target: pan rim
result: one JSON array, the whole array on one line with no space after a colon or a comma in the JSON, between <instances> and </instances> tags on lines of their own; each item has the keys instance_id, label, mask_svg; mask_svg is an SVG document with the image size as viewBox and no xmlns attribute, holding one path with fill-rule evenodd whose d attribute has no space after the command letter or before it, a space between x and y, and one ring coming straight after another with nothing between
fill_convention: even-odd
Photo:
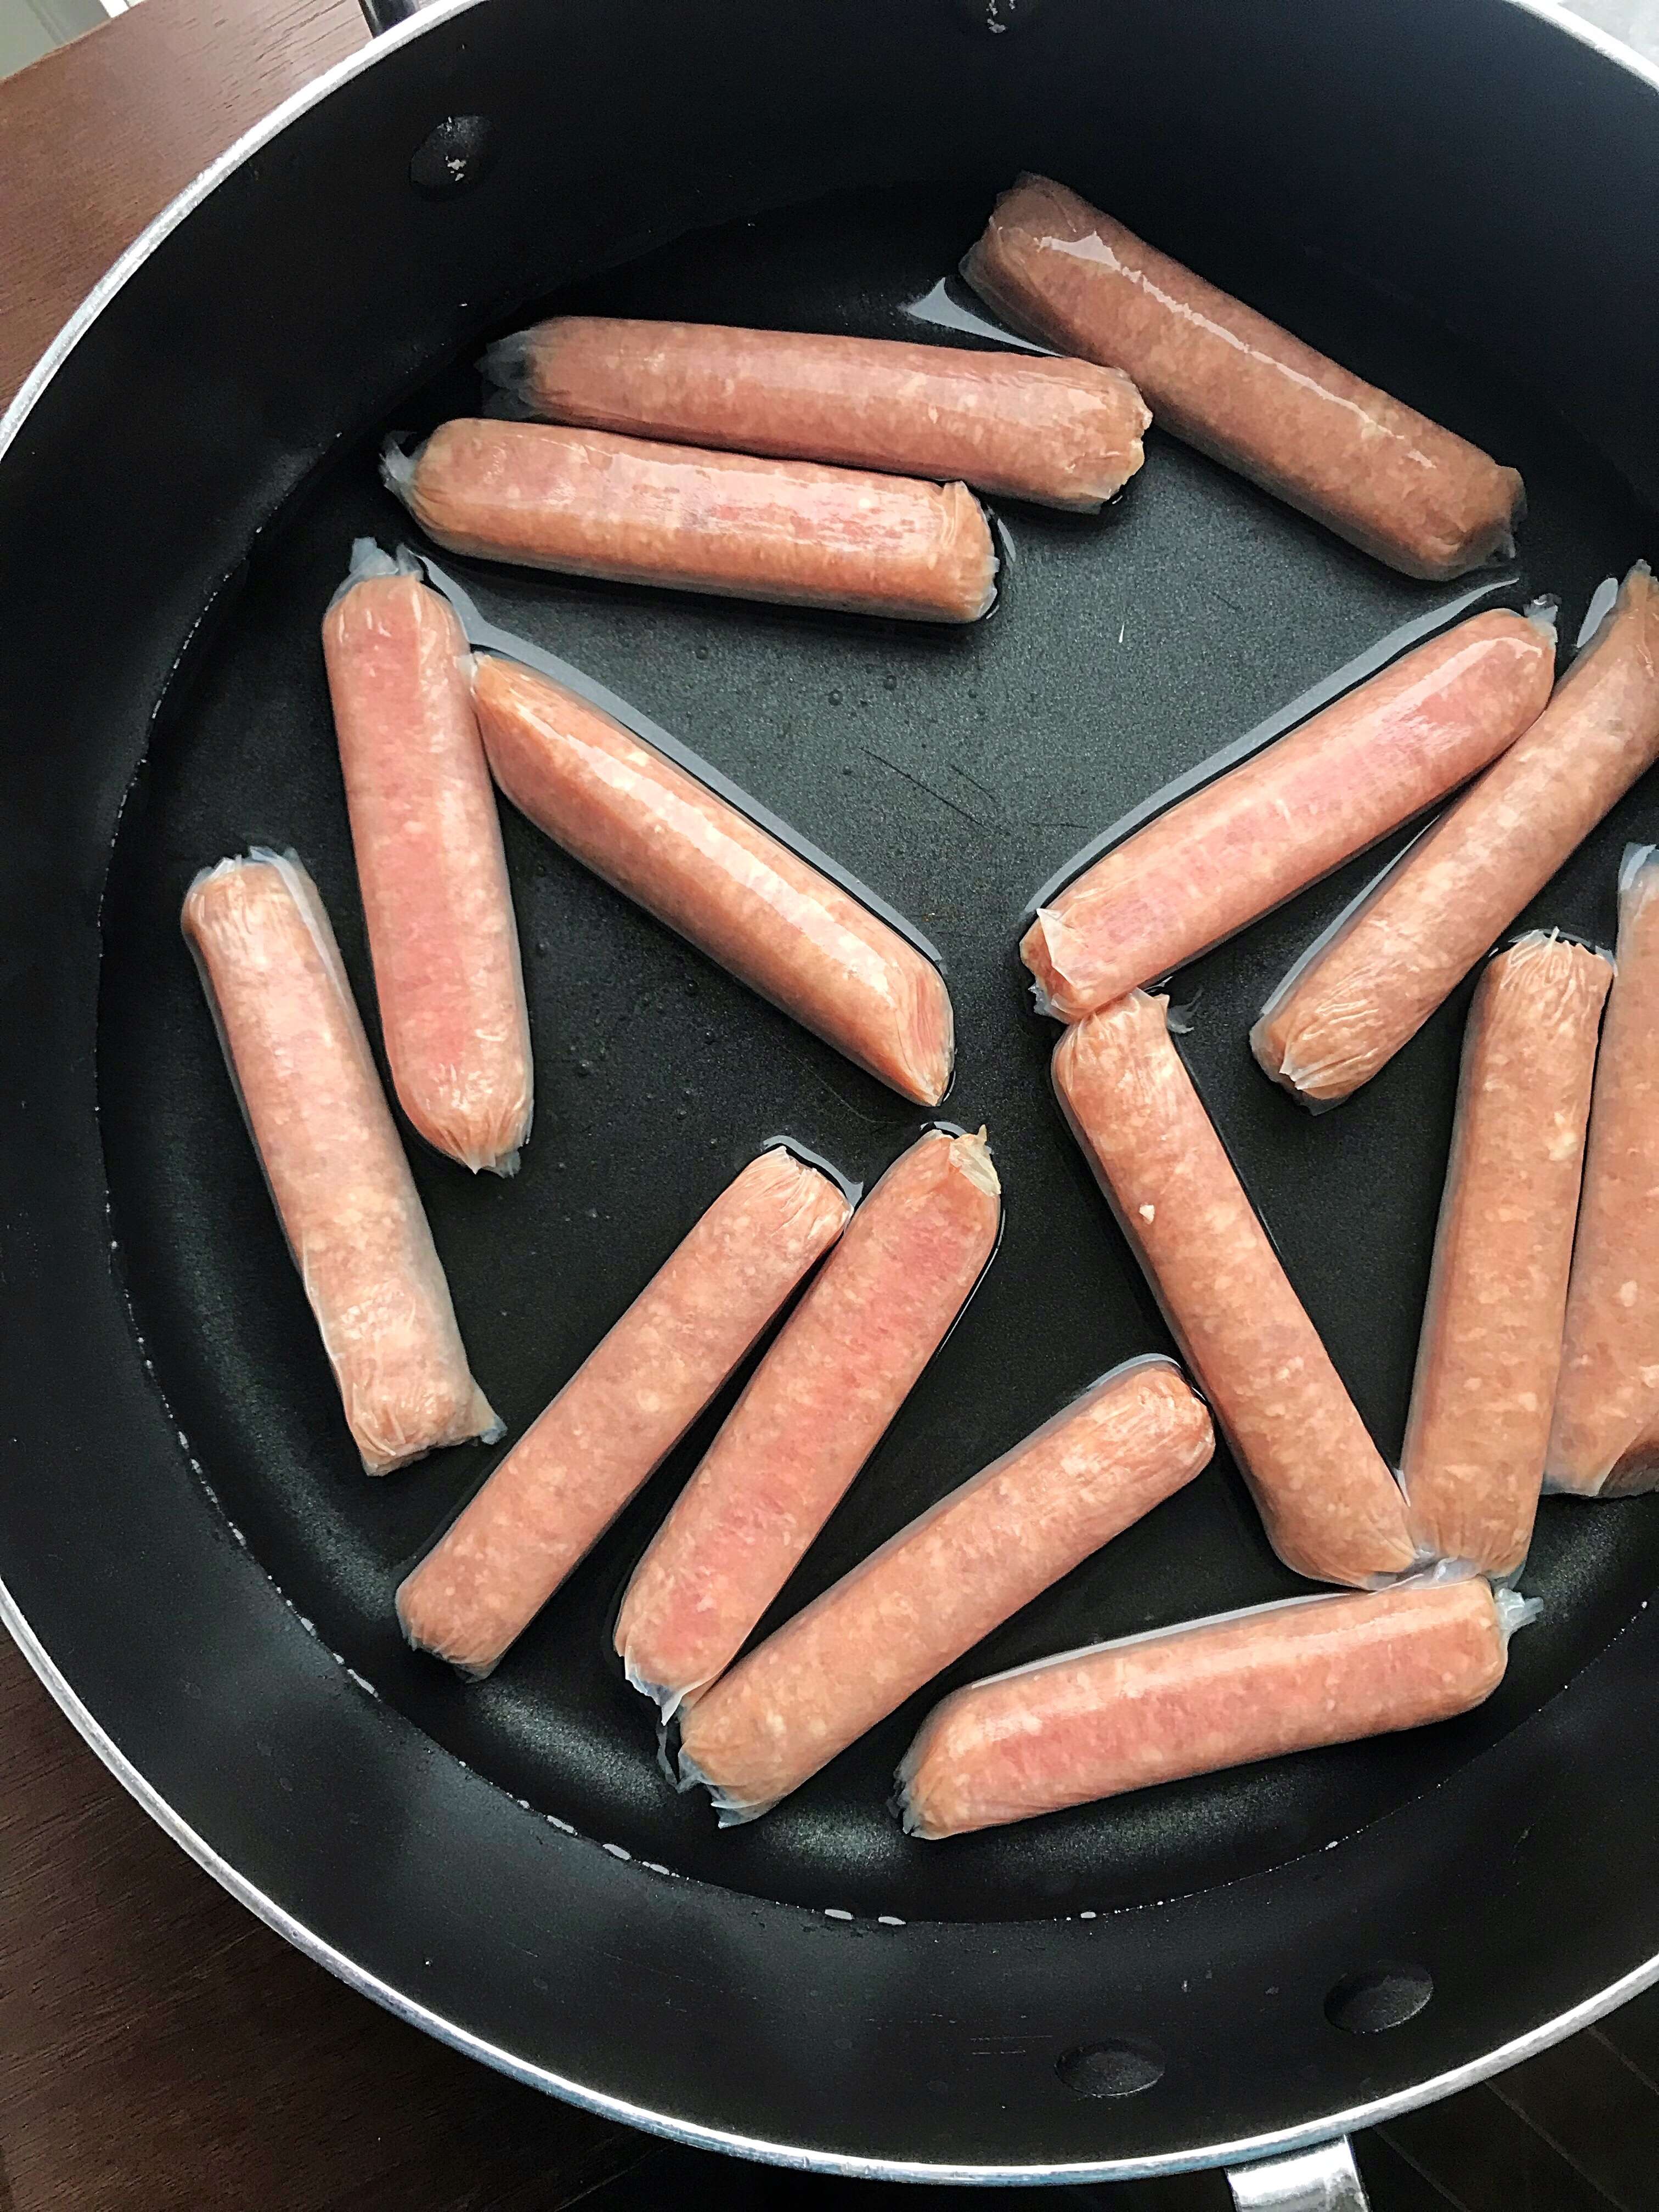
<instances>
[{"instance_id":1,"label":"pan rim","mask_svg":"<svg viewBox=\"0 0 1659 2212\"><path fill-rule=\"evenodd\" d=\"M121 1751L61 1671L1 1577L0 1622L71 1725L145 1814L231 1896L302 1954L396 2017L508 2076L595 2114L669 2141L764 2163L852 2179L980 2185L1074 2185L1139 2179L1241 2165L1318 2145L1421 2107L1502 2073L1591 2025L1659 1981L1657 1954L1576 2006L1490 2051L1408 2088L1285 2129L1167 2154L1045 2164L966 2164L901 2160L806 2147L744 2134L641 2106L519 2057L420 2003L354 1960L288 1911L220 1855ZM147 226L73 311L0 415L0 466L61 368L117 295L168 238L220 185L301 118L387 53L483 3L482 0L433 0L415 16L346 57L286 99L193 179ZM1503 5L1549 25L1659 94L1659 65L1557 0L1502 0Z\"/></svg>"}]
</instances>

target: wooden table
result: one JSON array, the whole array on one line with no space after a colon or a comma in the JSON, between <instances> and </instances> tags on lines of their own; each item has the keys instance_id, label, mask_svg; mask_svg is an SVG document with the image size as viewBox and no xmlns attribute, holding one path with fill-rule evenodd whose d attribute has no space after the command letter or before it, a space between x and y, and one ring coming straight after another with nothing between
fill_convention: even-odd
<instances>
[{"instance_id":1,"label":"wooden table","mask_svg":"<svg viewBox=\"0 0 1659 2212\"><path fill-rule=\"evenodd\" d=\"M0 2212L552 2212L598 2186L607 2205L720 2204L725 2212L890 2199L900 2192L802 2180L668 2151L509 2083L396 2022L304 1960L231 1901L140 1813L80 1741L0 1633ZM364 40L354 0L143 0L141 6L0 86L0 398L3 404L81 296L174 191L281 99ZM1655 2212L1659 2191L1659 1997L1504 2079L1367 2138L1360 2153L1379 2212ZM1091 2206L1138 2212L1218 2212L1227 2192L1212 2175L1077 2195ZM645 2156L632 2180L602 2185Z\"/></svg>"}]
</instances>

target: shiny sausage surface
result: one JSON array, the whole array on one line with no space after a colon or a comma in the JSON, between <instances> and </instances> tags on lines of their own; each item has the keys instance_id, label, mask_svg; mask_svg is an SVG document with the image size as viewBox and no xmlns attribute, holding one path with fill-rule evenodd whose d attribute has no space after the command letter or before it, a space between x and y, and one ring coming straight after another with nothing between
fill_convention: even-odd
<instances>
[{"instance_id":1,"label":"shiny sausage surface","mask_svg":"<svg viewBox=\"0 0 1659 2212\"><path fill-rule=\"evenodd\" d=\"M1329 1104L1349 1096L1397 1054L1642 773L1659 757L1659 590L1644 562L1626 576L1614 608L1567 672L1540 718L1407 852L1322 945L1316 946L1273 994L1250 1034L1255 1058L1272 1079L1309 1104Z\"/></svg>"},{"instance_id":2,"label":"shiny sausage surface","mask_svg":"<svg viewBox=\"0 0 1659 2212\"><path fill-rule=\"evenodd\" d=\"M325 911L308 875L290 858L258 852L208 870L193 883L184 902L182 929L198 959L256 1148L337 1382L348 1425L368 1472L382 1474L434 1449L501 1432L499 1422L471 1374L441 1265L360 1022Z\"/></svg>"},{"instance_id":3,"label":"shiny sausage surface","mask_svg":"<svg viewBox=\"0 0 1659 2212\"><path fill-rule=\"evenodd\" d=\"M1289 1567L1316 1580L1364 1584L1405 1571L1415 1557L1401 1496L1286 1276L1167 1031L1167 1001L1135 991L1068 1030L1054 1053L1054 1084L1069 1122L1131 1242L1251 1489L1273 1547Z\"/></svg>"},{"instance_id":4,"label":"shiny sausage surface","mask_svg":"<svg viewBox=\"0 0 1659 2212\"><path fill-rule=\"evenodd\" d=\"M388 482L435 542L457 552L590 577L908 619L960 623L979 620L994 601L996 559L986 517L966 487L661 444L598 432L531 423L459 419L441 426L410 459L388 451L382 465Z\"/></svg>"},{"instance_id":5,"label":"shiny sausage surface","mask_svg":"<svg viewBox=\"0 0 1659 2212\"><path fill-rule=\"evenodd\" d=\"M1419 578L1448 579L1510 550L1523 495L1520 477L1471 444L1358 377L1155 248L1058 183L1029 175L1004 194L963 270L971 285L1010 325L1071 352L1125 370L1145 396L1160 425L1389 564Z\"/></svg>"},{"instance_id":6,"label":"shiny sausage surface","mask_svg":"<svg viewBox=\"0 0 1659 2212\"><path fill-rule=\"evenodd\" d=\"M906 1528L740 1662L685 1713L681 1740L681 1774L705 1784L726 1820L762 1814L1024 1605L1194 1476L1211 1459L1214 1437L1206 1411L1170 1363L1153 1358L1104 1377L1063 1412Z\"/></svg>"},{"instance_id":7,"label":"shiny sausage surface","mask_svg":"<svg viewBox=\"0 0 1659 2212\"><path fill-rule=\"evenodd\" d=\"M484 372L529 413L551 422L672 441L969 484L983 491L1071 509L1097 509L1139 470L1150 413L1127 376L1091 362L858 337L600 317L559 316L501 342L486 357Z\"/></svg>"}]
</instances>

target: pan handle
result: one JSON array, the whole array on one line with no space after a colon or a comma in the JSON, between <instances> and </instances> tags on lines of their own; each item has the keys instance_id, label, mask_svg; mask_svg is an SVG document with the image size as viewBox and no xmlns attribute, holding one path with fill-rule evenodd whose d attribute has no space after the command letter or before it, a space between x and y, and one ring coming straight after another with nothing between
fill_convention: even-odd
<instances>
[{"instance_id":1,"label":"pan handle","mask_svg":"<svg viewBox=\"0 0 1659 2212\"><path fill-rule=\"evenodd\" d=\"M422 0L359 0L360 9L372 36L379 36L392 28L410 19L421 11Z\"/></svg>"},{"instance_id":2,"label":"pan handle","mask_svg":"<svg viewBox=\"0 0 1659 2212\"><path fill-rule=\"evenodd\" d=\"M1368 2212L1368 2200L1356 2167L1350 2142L1346 2137L1288 2156L1231 2170L1228 2176L1236 2212Z\"/></svg>"}]
</instances>

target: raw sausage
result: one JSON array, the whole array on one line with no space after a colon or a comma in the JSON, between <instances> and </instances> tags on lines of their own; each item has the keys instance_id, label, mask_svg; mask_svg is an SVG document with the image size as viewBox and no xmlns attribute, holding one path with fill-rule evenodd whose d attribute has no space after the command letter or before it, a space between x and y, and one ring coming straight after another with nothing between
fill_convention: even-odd
<instances>
[{"instance_id":1,"label":"raw sausage","mask_svg":"<svg viewBox=\"0 0 1659 2212\"><path fill-rule=\"evenodd\" d=\"M1408 1569L1415 1557L1400 1488L1376 1449L1279 1261L1167 1032L1166 1000L1135 991L1066 1032L1053 1057L1054 1086L1067 1119L1142 1264L1250 1487L1274 1550L1293 1571L1320 1580L1364 1585Z\"/></svg>"},{"instance_id":2,"label":"raw sausage","mask_svg":"<svg viewBox=\"0 0 1659 2212\"><path fill-rule=\"evenodd\" d=\"M1613 969L1607 958L1559 938L1534 932L1491 962L1477 990L1466 1030L1457 1109L1403 1455L1402 1473L1413 1534L1424 1550L1506 1577L1520 1571L1530 1541L1554 1399L1598 1030Z\"/></svg>"},{"instance_id":3,"label":"raw sausage","mask_svg":"<svg viewBox=\"0 0 1659 2212\"><path fill-rule=\"evenodd\" d=\"M714 1681L728 1666L861 1468L952 1324L992 1255L1000 1220L1000 1187L984 1137L929 1132L898 1159L857 1210L837 1249L767 1354L633 1576L622 1606L614 1640L631 1682L659 1702L665 1718Z\"/></svg>"},{"instance_id":4,"label":"raw sausage","mask_svg":"<svg viewBox=\"0 0 1659 2212\"><path fill-rule=\"evenodd\" d=\"M949 1085L954 1054L951 1005L942 975L915 946L813 866L669 759L575 694L513 661L490 656L478 663L474 691L486 753L495 780L514 804L565 849L802 1024L908 1098L936 1105Z\"/></svg>"},{"instance_id":5,"label":"raw sausage","mask_svg":"<svg viewBox=\"0 0 1659 2212\"><path fill-rule=\"evenodd\" d=\"M993 604L996 562L986 517L966 487L659 444L599 432L519 422L462 420L442 425L412 459L388 447L382 464L387 482L432 538L453 551L591 577L908 619L960 623L975 622Z\"/></svg>"},{"instance_id":6,"label":"raw sausage","mask_svg":"<svg viewBox=\"0 0 1659 2212\"><path fill-rule=\"evenodd\" d=\"M1252 1032L1252 1048L1265 1073L1308 1104L1333 1103L1351 1095L1398 1052L1659 753L1659 590L1644 562L1627 575L1613 610L1560 684L1538 721L1390 869L1329 939L1317 944L1273 994Z\"/></svg>"},{"instance_id":7,"label":"raw sausage","mask_svg":"<svg viewBox=\"0 0 1659 2212\"><path fill-rule=\"evenodd\" d=\"M757 454L799 459L975 486L981 490L1070 509L1097 509L1140 468L1150 413L1127 375L1089 362L858 337L585 316L562 316L499 343L484 359L484 373L530 414L556 422Z\"/></svg>"},{"instance_id":8,"label":"raw sausage","mask_svg":"<svg viewBox=\"0 0 1659 2212\"><path fill-rule=\"evenodd\" d=\"M182 927L201 971L248 1125L338 1385L347 1422L368 1473L384 1474L438 1447L501 1435L501 1425L470 1371L442 1267L370 1054L327 916L311 879L292 858L258 850L199 874L184 900Z\"/></svg>"},{"instance_id":9,"label":"raw sausage","mask_svg":"<svg viewBox=\"0 0 1659 2212\"><path fill-rule=\"evenodd\" d=\"M842 1191L825 1176L776 1146L750 1163L723 1192L411 1574L397 1594L399 1619L408 1639L476 1676L487 1674L665 1457L739 1363L795 1287L841 1234L852 1209Z\"/></svg>"},{"instance_id":10,"label":"raw sausage","mask_svg":"<svg viewBox=\"0 0 1659 2212\"><path fill-rule=\"evenodd\" d=\"M350 576L323 622L323 644L387 1059L398 1101L427 1142L471 1169L511 1174L530 1128L532 1098L531 1050L517 933L495 803L472 706L467 644L448 602L365 541L357 544Z\"/></svg>"},{"instance_id":11,"label":"raw sausage","mask_svg":"<svg viewBox=\"0 0 1659 2212\"><path fill-rule=\"evenodd\" d=\"M1383 1592L1306 1597L1073 1652L964 1687L940 1703L925 1722L899 1770L900 1809L907 1831L927 1840L1007 1823L1176 1779L1445 1719L1478 1706L1503 1680L1510 1634L1536 1614L1536 1602L1493 1590L1482 1577L1404 1584Z\"/></svg>"},{"instance_id":12,"label":"raw sausage","mask_svg":"<svg viewBox=\"0 0 1659 2212\"><path fill-rule=\"evenodd\" d=\"M1567 1302L1561 1367L1547 1460L1547 1490L1616 1498L1659 1485L1659 858L1650 846L1627 849L1620 872L1618 960L1596 1072L1584 1168L1583 1200Z\"/></svg>"},{"instance_id":13,"label":"raw sausage","mask_svg":"<svg viewBox=\"0 0 1659 2212\"><path fill-rule=\"evenodd\" d=\"M1554 659L1553 622L1497 611L1480 614L1424 645L1112 848L1037 913L1020 946L1042 1011L1073 1022L1132 988L1162 977L1250 923L1428 806L1486 766L1536 718L1548 700Z\"/></svg>"},{"instance_id":14,"label":"raw sausage","mask_svg":"<svg viewBox=\"0 0 1659 2212\"><path fill-rule=\"evenodd\" d=\"M1212 1456L1210 1417L1170 1362L1152 1358L1103 1378L1069 1407L906 1528L763 1644L687 1711L681 1735L681 1777L708 1786L725 1825L761 1815L1041 1592L1194 1477Z\"/></svg>"},{"instance_id":15,"label":"raw sausage","mask_svg":"<svg viewBox=\"0 0 1659 2212\"><path fill-rule=\"evenodd\" d=\"M1513 550L1513 526L1523 503L1521 477L1468 442L1370 385L1145 242L1060 184L1028 175L1000 199L985 233L962 265L969 283L1011 325L1078 355L1121 368L1136 381L1162 426L1389 565L1418 577L1444 580Z\"/></svg>"}]
</instances>

